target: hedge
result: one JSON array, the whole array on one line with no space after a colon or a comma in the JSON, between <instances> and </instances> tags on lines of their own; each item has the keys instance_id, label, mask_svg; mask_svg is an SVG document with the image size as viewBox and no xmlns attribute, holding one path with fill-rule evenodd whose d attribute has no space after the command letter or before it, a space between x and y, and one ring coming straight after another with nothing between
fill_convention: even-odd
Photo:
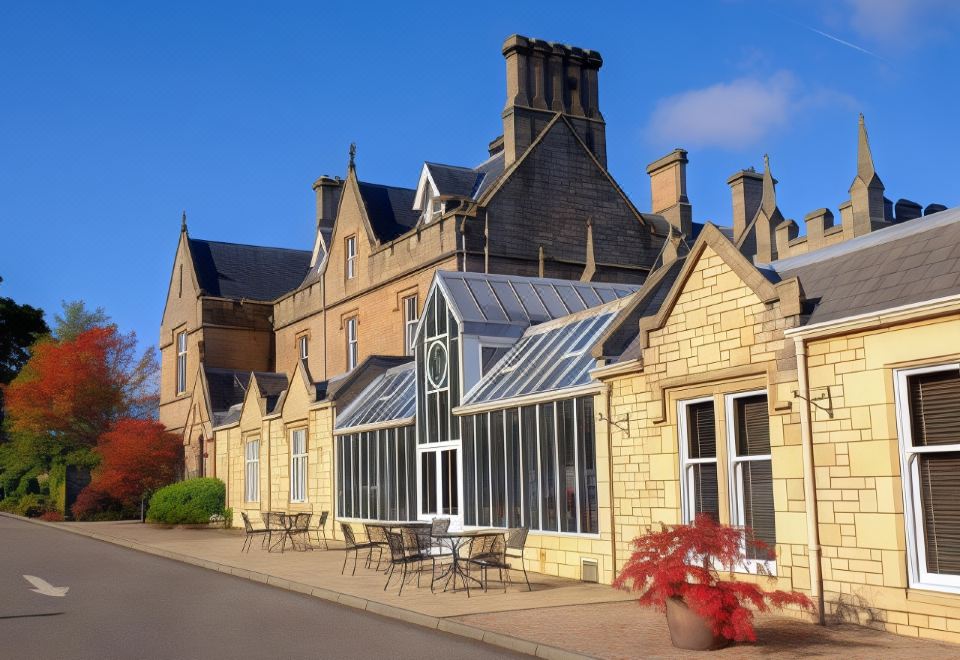
<instances>
[{"instance_id":1,"label":"hedge","mask_svg":"<svg viewBox=\"0 0 960 660\"><path fill-rule=\"evenodd\" d=\"M223 515L225 503L225 484L217 478L195 478L167 486L155 492L150 500L147 515L147 521L168 524L196 524L209 523L211 516Z\"/></svg>"}]
</instances>

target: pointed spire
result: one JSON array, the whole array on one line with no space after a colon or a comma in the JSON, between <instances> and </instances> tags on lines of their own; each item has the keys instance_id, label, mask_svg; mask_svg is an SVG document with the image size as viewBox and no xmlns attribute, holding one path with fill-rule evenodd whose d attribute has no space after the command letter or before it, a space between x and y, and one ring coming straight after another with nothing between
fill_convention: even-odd
<instances>
[{"instance_id":1,"label":"pointed spire","mask_svg":"<svg viewBox=\"0 0 960 660\"><path fill-rule=\"evenodd\" d=\"M355 142L351 142L349 150L349 169L352 170L355 168L356 144Z\"/></svg>"},{"instance_id":2,"label":"pointed spire","mask_svg":"<svg viewBox=\"0 0 960 660\"><path fill-rule=\"evenodd\" d=\"M543 278L544 276L544 252L542 244L538 247L538 277Z\"/></svg>"},{"instance_id":3,"label":"pointed spire","mask_svg":"<svg viewBox=\"0 0 960 660\"><path fill-rule=\"evenodd\" d=\"M579 281L588 282L592 281L596 271L596 267L592 227L592 217L588 217L586 224L586 253L585 268ZM671 231L672 233L672 224Z\"/></svg>"},{"instance_id":4,"label":"pointed spire","mask_svg":"<svg viewBox=\"0 0 960 660\"><path fill-rule=\"evenodd\" d=\"M860 112L858 123L857 171L857 177L870 187L875 178L879 182L879 177L877 176L869 143L868 135L865 123L864 115Z\"/></svg>"},{"instance_id":5,"label":"pointed spire","mask_svg":"<svg viewBox=\"0 0 960 660\"><path fill-rule=\"evenodd\" d=\"M187 221L185 209L183 212L182 210L181 227L181 233L187 233Z\"/></svg>"},{"instance_id":6,"label":"pointed spire","mask_svg":"<svg viewBox=\"0 0 960 660\"><path fill-rule=\"evenodd\" d=\"M776 195L776 180L773 178L770 167L770 160L768 154L764 154L764 167L761 209L765 211L770 218L777 206Z\"/></svg>"}]
</instances>

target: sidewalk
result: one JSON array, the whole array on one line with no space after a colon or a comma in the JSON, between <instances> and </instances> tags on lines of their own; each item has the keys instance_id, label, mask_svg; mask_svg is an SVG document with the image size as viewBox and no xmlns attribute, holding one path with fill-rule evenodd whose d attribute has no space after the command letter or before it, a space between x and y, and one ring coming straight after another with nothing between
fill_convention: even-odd
<instances>
[{"instance_id":1,"label":"sidewalk","mask_svg":"<svg viewBox=\"0 0 960 660\"><path fill-rule=\"evenodd\" d=\"M533 592L516 583L505 592L493 583L489 592L471 591L470 599L464 592L431 594L429 589L408 585L399 597L396 577L385 593L383 574L358 566L356 575L351 577L352 559L344 576L339 575L343 560L342 543L331 542L331 551L268 553L256 545L247 555L239 552L244 538L239 531L165 529L129 522L97 523L39 523L244 578L311 595L397 619L477 639L506 648L548 658L596 657L601 658L655 658L704 657L672 648L662 613L637 607L628 595L604 585L584 583L530 573ZM719 658L770 656L779 658L843 656L845 660L875 658L908 659L960 657L960 647L898 636L850 624L821 628L799 621L778 617L758 618L758 643L736 645L714 654Z\"/></svg>"}]
</instances>

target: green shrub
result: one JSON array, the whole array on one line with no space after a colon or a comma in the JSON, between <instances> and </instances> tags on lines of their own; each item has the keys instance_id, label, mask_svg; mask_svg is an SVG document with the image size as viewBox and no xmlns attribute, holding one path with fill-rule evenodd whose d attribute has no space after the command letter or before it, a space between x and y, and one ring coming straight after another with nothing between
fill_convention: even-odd
<instances>
[{"instance_id":1,"label":"green shrub","mask_svg":"<svg viewBox=\"0 0 960 660\"><path fill-rule=\"evenodd\" d=\"M168 524L201 524L209 522L211 516L223 514L225 502L225 484L216 478L196 478L166 486L155 492L150 500L147 515L147 521Z\"/></svg>"},{"instance_id":2,"label":"green shrub","mask_svg":"<svg viewBox=\"0 0 960 660\"><path fill-rule=\"evenodd\" d=\"M39 495L30 493L16 497L5 498L0 504L0 510L22 516L31 517L38 517L48 510L47 502Z\"/></svg>"}]
</instances>

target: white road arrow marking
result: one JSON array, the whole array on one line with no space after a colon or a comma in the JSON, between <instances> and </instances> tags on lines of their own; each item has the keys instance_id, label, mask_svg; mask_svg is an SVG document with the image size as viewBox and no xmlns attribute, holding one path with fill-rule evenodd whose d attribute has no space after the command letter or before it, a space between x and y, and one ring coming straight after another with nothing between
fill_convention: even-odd
<instances>
[{"instance_id":1,"label":"white road arrow marking","mask_svg":"<svg viewBox=\"0 0 960 660\"><path fill-rule=\"evenodd\" d=\"M55 587L41 578L29 575L23 575L24 578L35 587L32 591L44 595L54 597L64 597L69 589L69 587Z\"/></svg>"}]
</instances>

